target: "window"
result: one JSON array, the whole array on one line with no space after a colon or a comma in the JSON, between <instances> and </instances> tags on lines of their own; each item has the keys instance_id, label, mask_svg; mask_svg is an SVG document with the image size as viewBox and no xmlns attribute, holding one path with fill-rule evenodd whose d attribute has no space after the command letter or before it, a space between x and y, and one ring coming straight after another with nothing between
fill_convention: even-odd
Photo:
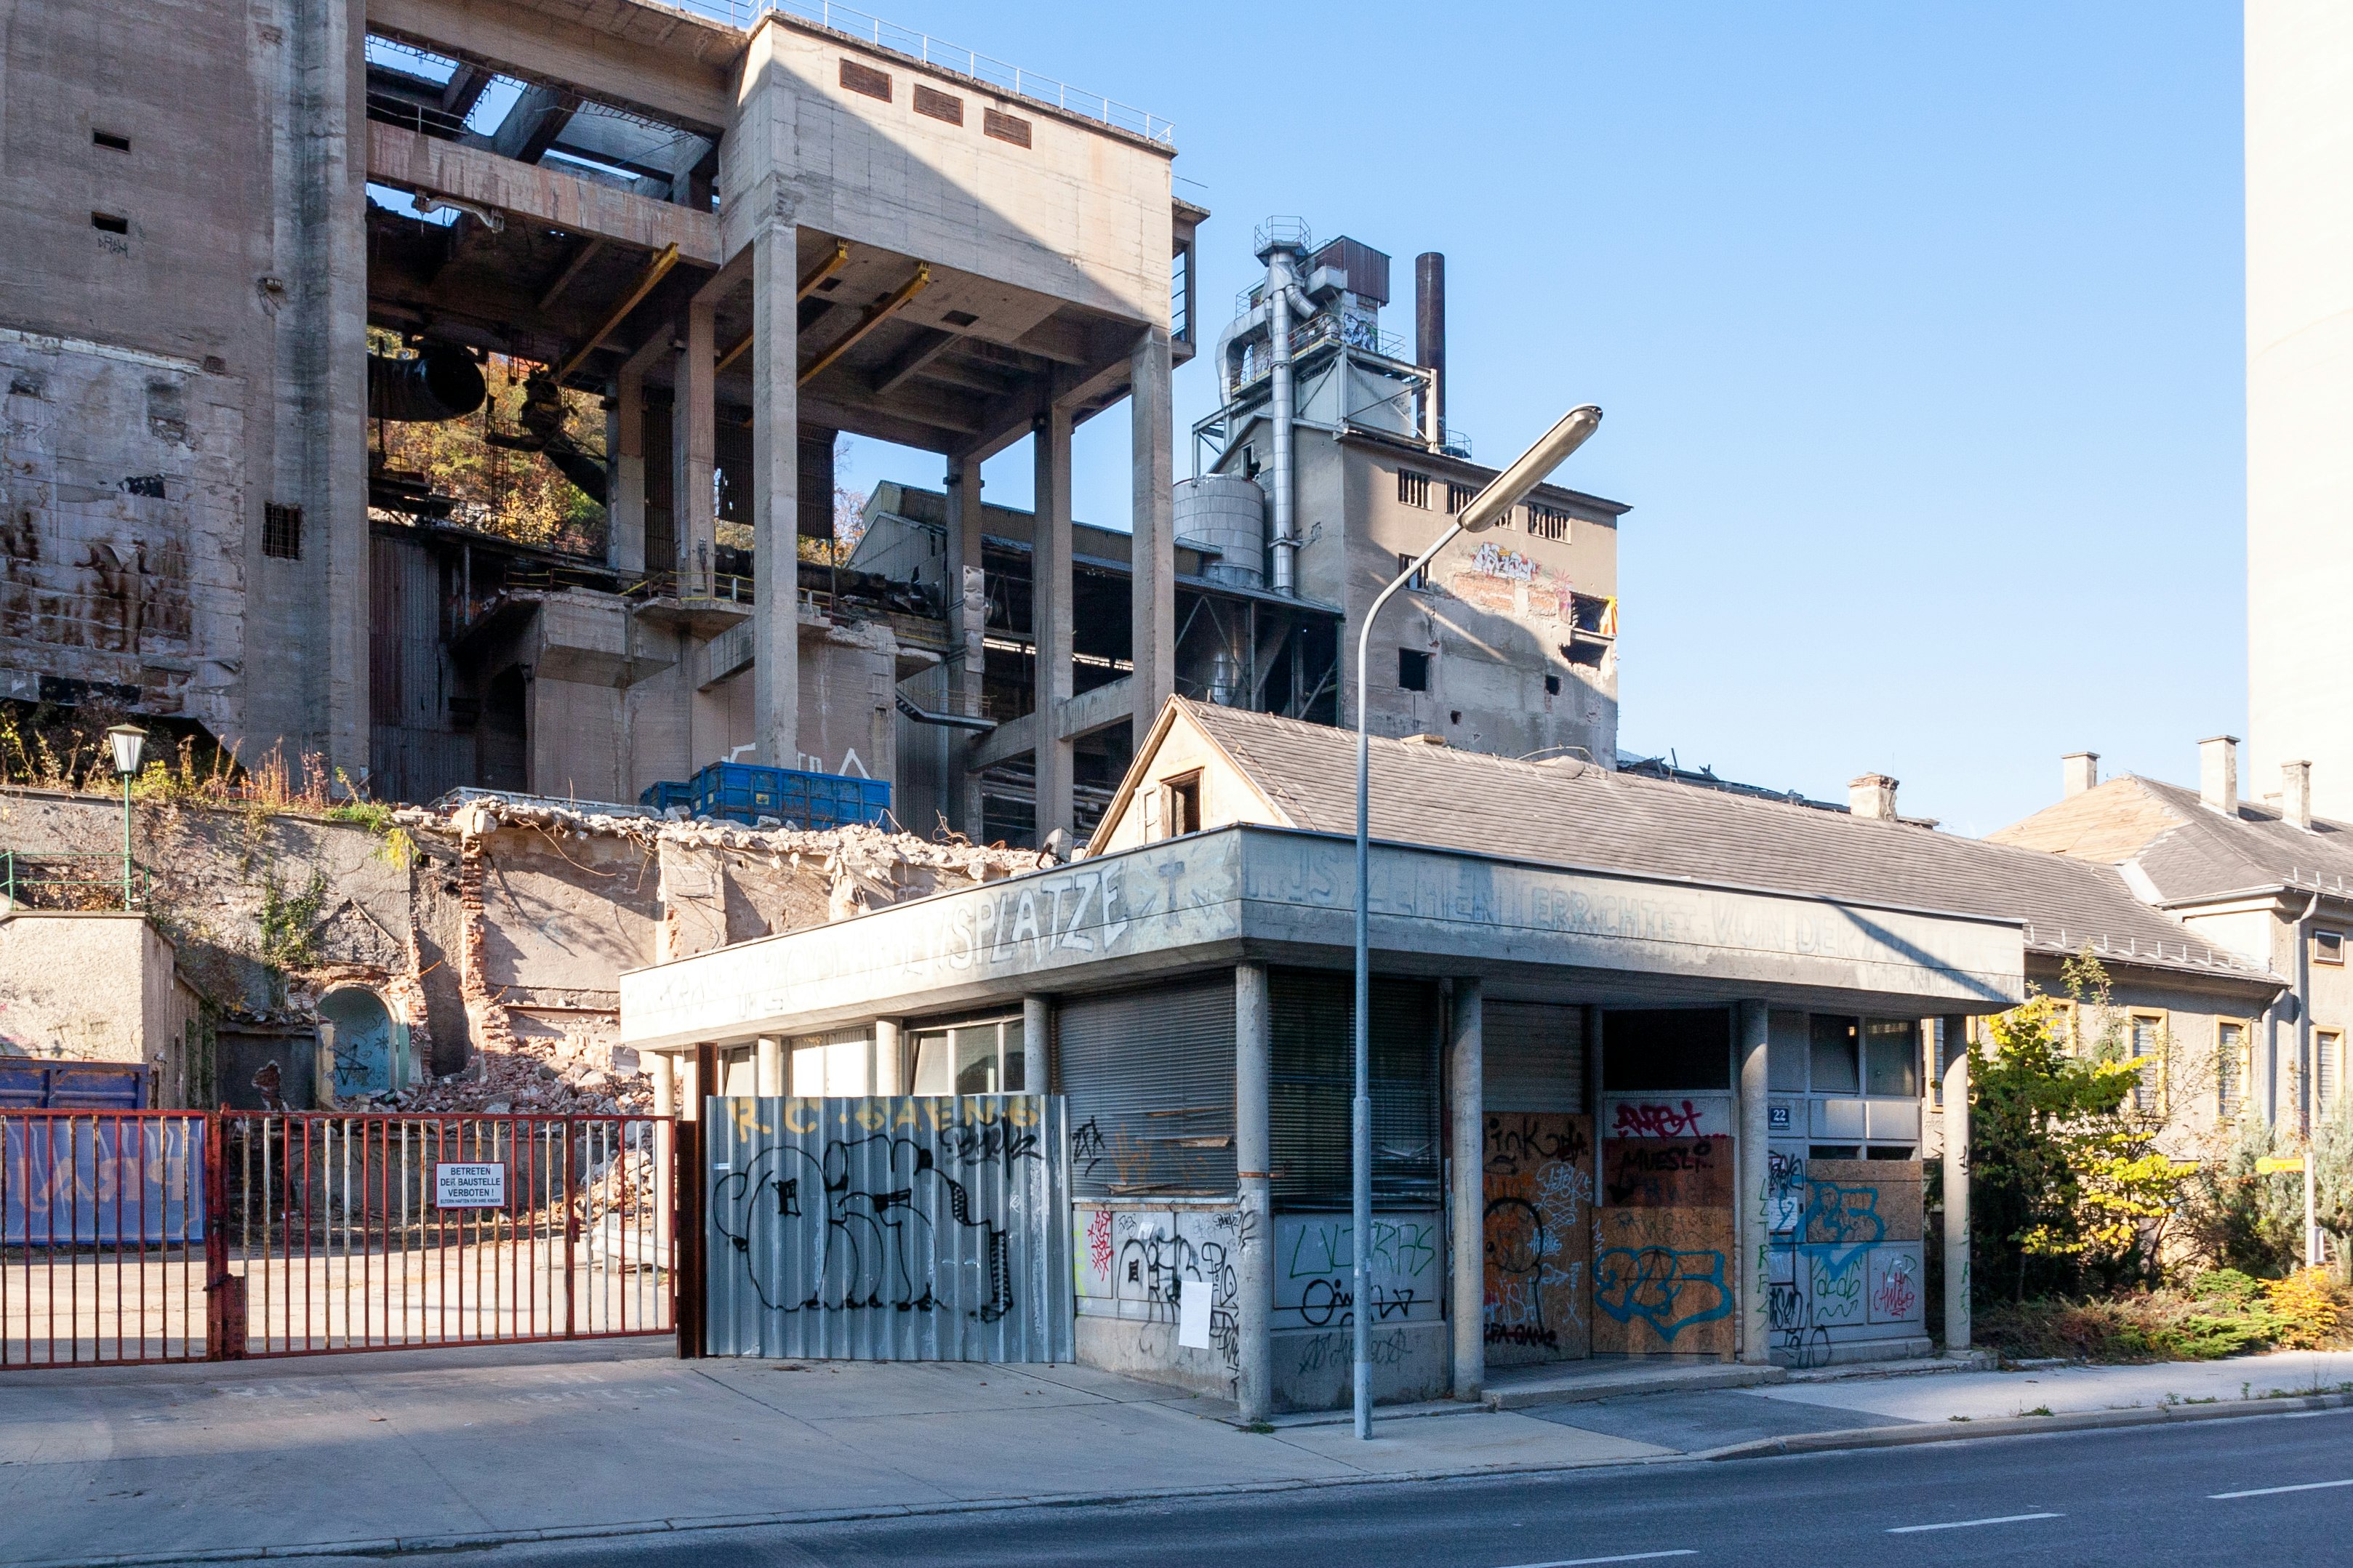
<instances>
[{"instance_id":1,"label":"window","mask_svg":"<svg viewBox=\"0 0 2353 1568\"><path fill-rule=\"evenodd\" d=\"M1398 497L1401 503L1428 510L1431 504L1431 479L1430 476L1399 468L1398 472Z\"/></svg>"},{"instance_id":2,"label":"window","mask_svg":"<svg viewBox=\"0 0 2353 1568\"><path fill-rule=\"evenodd\" d=\"M1854 1094L1861 1089L1858 1051L1859 1022L1852 1017L1815 1015L1810 1019L1810 1083L1815 1093Z\"/></svg>"},{"instance_id":3,"label":"window","mask_svg":"<svg viewBox=\"0 0 2353 1568\"><path fill-rule=\"evenodd\" d=\"M2313 932L2313 963L2341 965L2344 962L2345 938L2343 932L2319 930Z\"/></svg>"},{"instance_id":4,"label":"window","mask_svg":"<svg viewBox=\"0 0 2353 1568\"><path fill-rule=\"evenodd\" d=\"M1202 826L1200 809L1200 773L1196 772L1183 776L1167 780L1164 786L1166 802L1165 817L1169 837L1178 837L1199 831Z\"/></svg>"},{"instance_id":5,"label":"window","mask_svg":"<svg viewBox=\"0 0 2353 1568\"><path fill-rule=\"evenodd\" d=\"M2166 1037L2164 1016L2158 1014L2133 1014L2128 1027L2130 1055L2137 1063L2131 1100L2134 1111L2153 1115L2163 1114L2165 1088L2164 1063Z\"/></svg>"},{"instance_id":6,"label":"window","mask_svg":"<svg viewBox=\"0 0 2353 1568\"><path fill-rule=\"evenodd\" d=\"M1031 126L1029 121L1008 115L990 107L984 111L983 130L987 136L1029 149L1032 144Z\"/></svg>"},{"instance_id":7,"label":"window","mask_svg":"<svg viewBox=\"0 0 2353 1568\"><path fill-rule=\"evenodd\" d=\"M1426 592L1430 590L1429 567L1426 565L1413 572L1405 585L1409 592ZM1416 556L1398 552L1397 558L1397 570L1401 575L1414 563Z\"/></svg>"},{"instance_id":8,"label":"window","mask_svg":"<svg viewBox=\"0 0 2353 1568\"><path fill-rule=\"evenodd\" d=\"M1554 542L1566 542L1569 535L1570 517L1567 512L1532 501L1527 507L1526 530L1532 536Z\"/></svg>"},{"instance_id":9,"label":"window","mask_svg":"<svg viewBox=\"0 0 2353 1568\"><path fill-rule=\"evenodd\" d=\"M92 144L104 149L124 153L131 152L131 142L127 137L100 130L92 130Z\"/></svg>"},{"instance_id":10,"label":"window","mask_svg":"<svg viewBox=\"0 0 2353 1568\"><path fill-rule=\"evenodd\" d=\"M1430 657L1426 651L1400 648L1398 655L1398 686L1402 689L1418 692L1427 692L1429 689Z\"/></svg>"},{"instance_id":11,"label":"window","mask_svg":"<svg viewBox=\"0 0 2353 1568\"><path fill-rule=\"evenodd\" d=\"M959 126L964 123L964 106L961 98L941 92L921 83L915 83L913 91L913 109L917 113Z\"/></svg>"},{"instance_id":12,"label":"window","mask_svg":"<svg viewBox=\"0 0 2353 1568\"><path fill-rule=\"evenodd\" d=\"M302 512L299 506L269 503L265 505L262 548L264 556L287 560L300 560L301 556Z\"/></svg>"},{"instance_id":13,"label":"window","mask_svg":"<svg viewBox=\"0 0 2353 1568\"><path fill-rule=\"evenodd\" d=\"M1472 487L1451 481L1446 486L1446 511L1448 515L1458 515L1475 497L1476 489Z\"/></svg>"},{"instance_id":14,"label":"window","mask_svg":"<svg viewBox=\"0 0 2353 1568\"><path fill-rule=\"evenodd\" d=\"M1606 1090L1656 1094L1733 1088L1731 1011L1723 1007L1672 1009L1611 1009L1604 1016L1602 1068Z\"/></svg>"},{"instance_id":15,"label":"window","mask_svg":"<svg viewBox=\"0 0 2353 1568\"><path fill-rule=\"evenodd\" d=\"M889 102L892 96L892 81L888 73L844 58L839 63L839 84L845 89Z\"/></svg>"},{"instance_id":16,"label":"window","mask_svg":"<svg viewBox=\"0 0 2353 1568\"><path fill-rule=\"evenodd\" d=\"M2244 1024L2228 1021L2218 1023L2216 1072L2219 1119L2226 1122L2235 1120L2243 1110L2243 1089L2247 1061L2247 1032Z\"/></svg>"},{"instance_id":17,"label":"window","mask_svg":"<svg viewBox=\"0 0 2353 1568\"><path fill-rule=\"evenodd\" d=\"M862 1026L794 1037L789 1042L787 1093L798 1097L860 1097L872 1093L875 1086L872 1030Z\"/></svg>"},{"instance_id":18,"label":"window","mask_svg":"<svg viewBox=\"0 0 2353 1568\"><path fill-rule=\"evenodd\" d=\"M1544 689L1547 696L1558 696L1562 689L1561 679L1557 674L1546 674L1544 679Z\"/></svg>"},{"instance_id":19,"label":"window","mask_svg":"<svg viewBox=\"0 0 2353 1568\"><path fill-rule=\"evenodd\" d=\"M1023 1018L1013 1016L919 1031L913 1037L913 1093L920 1096L1016 1093L1028 1091Z\"/></svg>"},{"instance_id":20,"label":"window","mask_svg":"<svg viewBox=\"0 0 2353 1568\"><path fill-rule=\"evenodd\" d=\"M2314 1109L2316 1112L2334 1110L2340 1079L2342 1039L2339 1030L2316 1030L2314 1037Z\"/></svg>"},{"instance_id":21,"label":"window","mask_svg":"<svg viewBox=\"0 0 2353 1568\"><path fill-rule=\"evenodd\" d=\"M2057 1002L2052 1005L2050 1025L2052 1041L2063 1054L2073 1055L2076 1048L2076 1014L2073 1002Z\"/></svg>"},{"instance_id":22,"label":"window","mask_svg":"<svg viewBox=\"0 0 2353 1568\"><path fill-rule=\"evenodd\" d=\"M1916 1021L1905 1020L1867 1020L1863 1026L1865 1090L1870 1095L1917 1098L1920 1092L1921 1034Z\"/></svg>"},{"instance_id":23,"label":"window","mask_svg":"<svg viewBox=\"0 0 2353 1568\"><path fill-rule=\"evenodd\" d=\"M123 216L94 211L90 215L92 227L101 232L121 236L128 236L128 220Z\"/></svg>"}]
</instances>

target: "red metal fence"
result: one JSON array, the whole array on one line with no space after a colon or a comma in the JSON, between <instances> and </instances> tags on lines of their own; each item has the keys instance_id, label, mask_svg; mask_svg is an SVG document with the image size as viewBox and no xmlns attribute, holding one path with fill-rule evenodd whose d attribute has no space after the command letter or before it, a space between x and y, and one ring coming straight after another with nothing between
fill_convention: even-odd
<instances>
[{"instance_id":1,"label":"red metal fence","mask_svg":"<svg viewBox=\"0 0 2353 1568\"><path fill-rule=\"evenodd\" d=\"M0 1365L106 1364L675 1332L682 1268L672 1268L679 1129L667 1119L617 1116L446 1116L0 1110Z\"/></svg>"}]
</instances>

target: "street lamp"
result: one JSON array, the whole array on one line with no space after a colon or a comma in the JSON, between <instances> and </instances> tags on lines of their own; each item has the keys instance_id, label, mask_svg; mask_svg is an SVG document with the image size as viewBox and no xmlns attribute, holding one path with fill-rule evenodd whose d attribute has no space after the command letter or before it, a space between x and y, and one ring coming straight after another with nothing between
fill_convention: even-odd
<instances>
[{"instance_id":1,"label":"street lamp","mask_svg":"<svg viewBox=\"0 0 2353 1568\"><path fill-rule=\"evenodd\" d=\"M1540 440L1469 501L1451 526L1377 595L1360 624L1356 658L1356 786L1355 960L1353 1022L1354 1084L1352 1134L1354 1338L1354 1408L1356 1434L1362 1440L1371 1437L1369 1267L1371 1224L1371 1106L1369 1091L1369 887L1367 672L1369 636L1378 613L1399 588L1420 574L1444 547L1462 533L1482 531L1506 518L1512 508L1590 437L1600 422L1601 410L1588 404L1570 410Z\"/></svg>"},{"instance_id":2,"label":"street lamp","mask_svg":"<svg viewBox=\"0 0 2353 1568\"><path fill-rule=\"evenodd\" d=\"M123 791L122 883L124 910L132 909L132 784L139 771L147 733L137 726L125 723L110 727L105 732L110 745L114 770L121 780Z\"/></svg>"}]
</instances>

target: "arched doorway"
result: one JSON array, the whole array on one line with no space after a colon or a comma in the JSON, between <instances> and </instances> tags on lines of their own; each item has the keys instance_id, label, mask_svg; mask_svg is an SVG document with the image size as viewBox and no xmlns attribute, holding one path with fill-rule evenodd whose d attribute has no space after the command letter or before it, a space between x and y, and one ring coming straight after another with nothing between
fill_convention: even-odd
<instances>
[{"instance_id":1,"label":"arched doorway","mask_svg":"<svg viewBox=\"0 0 2353 1568\"><path fill-rule=\"evenodd\" d=\"M407 1076L406 1027L393 1017L376 993L353 984L331 990L318 1003L322 1080L331 1080L334 1104L388 1093L406 1086Z\"/></svg>"}]
</instances>

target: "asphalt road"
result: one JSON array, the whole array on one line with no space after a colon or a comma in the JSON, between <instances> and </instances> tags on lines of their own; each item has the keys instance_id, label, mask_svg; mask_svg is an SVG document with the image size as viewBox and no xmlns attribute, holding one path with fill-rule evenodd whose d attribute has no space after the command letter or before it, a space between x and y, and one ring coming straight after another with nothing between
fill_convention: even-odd
<instances>
[{"instance_id":1,"label":"asphalt road","mask_svg":"<svg viewBox=\"0 0 2353 1568\"><path fill-rule=\"evenodd\" d=\"M1644 1561L1682 1568L1927 1564L2263 1564L2266 1568L2353 1563L2353 1411L1966 1442L1727 1463L1641 1466L1546 1477L1345 1487L1125 1506L1018 1510L854 1523L538 1544L466 1555L485 1568L891 1568L939 1562L961 1568L1071 1563L1207 1568L1387 1565L1401 1568L1535 1568Z\"/></svg>"}]
</instances>

